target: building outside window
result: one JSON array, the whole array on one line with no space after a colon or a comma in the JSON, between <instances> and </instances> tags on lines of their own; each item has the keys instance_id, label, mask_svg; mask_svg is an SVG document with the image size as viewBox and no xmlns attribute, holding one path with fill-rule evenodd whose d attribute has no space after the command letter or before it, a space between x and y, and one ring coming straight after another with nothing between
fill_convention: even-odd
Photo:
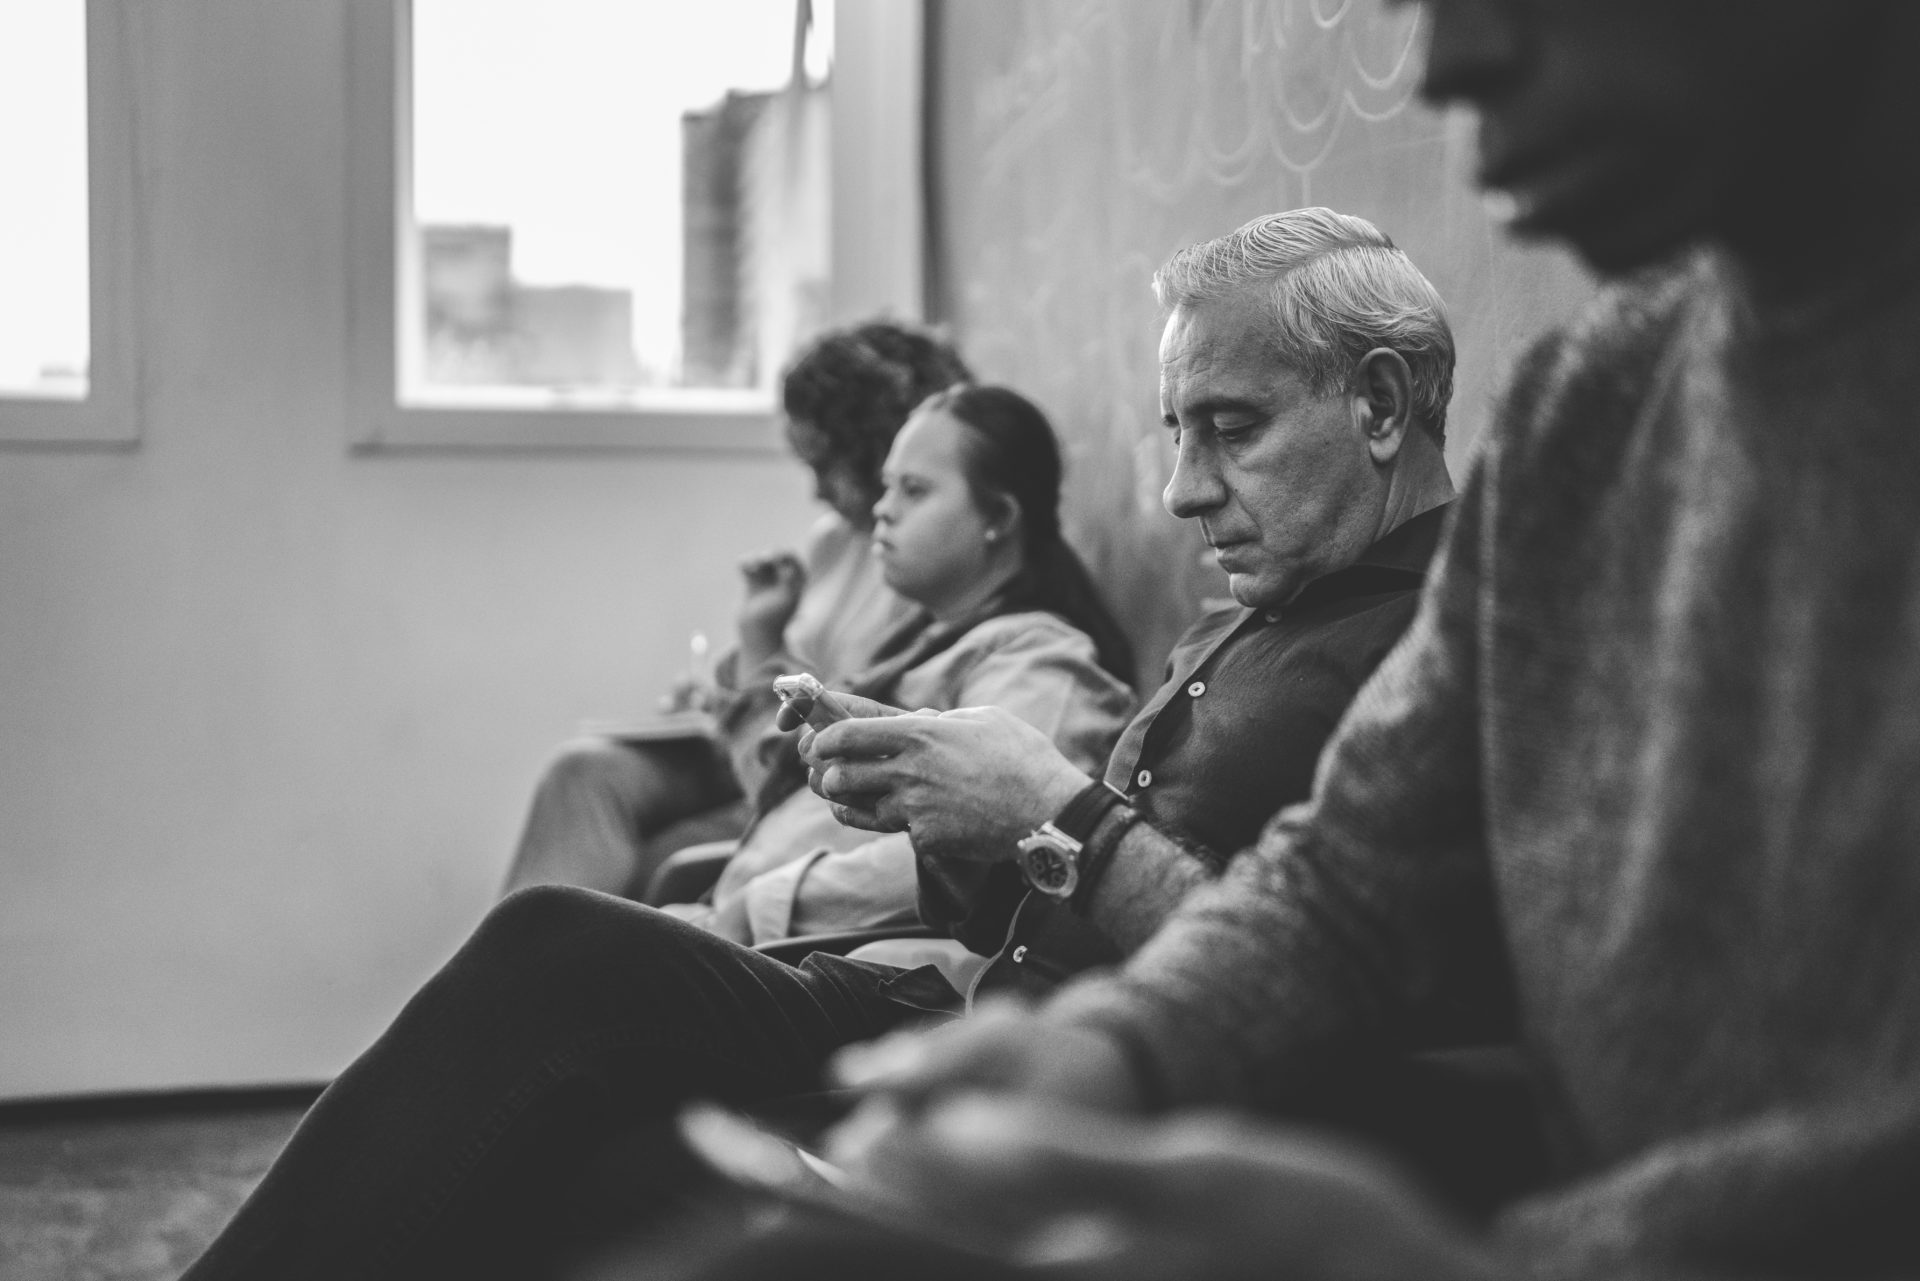
<instances>
[{"instance_id":1,"label":"building outside window","mask_svg":"<svg viewBox=\"0 0 1920 1281\"><path fill-rule=\"evenodd\" d=\"M612 0L412 0L408 136L401 147L396 391L402 406L511 406L526 409L768 405L778 371L795 347L825 326L830 296L832 7L826 0L705 0L695 6Z\"/></svg>"}]
</instances>

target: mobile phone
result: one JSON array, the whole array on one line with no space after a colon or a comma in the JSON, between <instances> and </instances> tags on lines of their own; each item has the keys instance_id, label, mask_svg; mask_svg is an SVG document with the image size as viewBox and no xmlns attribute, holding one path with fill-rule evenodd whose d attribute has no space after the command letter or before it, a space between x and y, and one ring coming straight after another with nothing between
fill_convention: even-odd
<instances>
[{"instance_id":1,"label":"mobile phone","mask_svg":"<svg viewBox=\"0 0 1920 1281\"><path fill-rule=\"evenodd\" d=\"M773 682L773 689L784 705L795 709L806 723L817 729L852 717L852 713L840 699L811 674L800 673L778 676Z\"/></svg>"},{"instance_id":2,"label":"mobile phone","mask_svg":"<svg viewBox=\"0 0 1920 1281\"><path fill-rule=\"evenodd\" d=\"M982 1259L1005 1263L1007 1256L981 1241L966 1239L906 1206L887 1202L865 1191L850 1174L799 1143L743 1115L711 1103L699 1102L685 1106L678 1118L679 1133L691 1151L717 1173L737 1185L768 1196L781 1203L842 1220L852 1220L903 1238L917 1239Z\"/></svg>"}]
</instances>

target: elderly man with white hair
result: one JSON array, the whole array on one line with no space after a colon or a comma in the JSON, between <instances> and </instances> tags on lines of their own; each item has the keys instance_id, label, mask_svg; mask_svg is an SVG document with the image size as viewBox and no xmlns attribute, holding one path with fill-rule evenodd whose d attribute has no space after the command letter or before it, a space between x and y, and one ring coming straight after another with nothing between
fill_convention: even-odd
<instances>
[{"instance_id":1,"label":"elderly man with white hair","mask_svg":"<svg viewBox=\"0 0 1920 1281\"><path fill-rule=\"evenodd\" d=\"M1281 806L1306 797L1321 749L1363 681L1411 621L1416 588L1453 492L1441 450L1454 359L1440 298L1403 253L1367 221L1319 208L1262 216L1229 234L1179 252L1155 275L1155 292L1168 314L1160 349L1162 416L1178 460L1163 499L1173 516L1198 521L1236 603L1205 615L1175 646L1165 682L1121 740L1102 783L1091 780L1026 725L994 708L847 721L821 734L811 747L843 822L881 830L911 830L922 877L922 916L996 959L973 989L1047 990L1067 975L1136 948L1194 886L1212 878Z\"/></svg>"}]
</instances>

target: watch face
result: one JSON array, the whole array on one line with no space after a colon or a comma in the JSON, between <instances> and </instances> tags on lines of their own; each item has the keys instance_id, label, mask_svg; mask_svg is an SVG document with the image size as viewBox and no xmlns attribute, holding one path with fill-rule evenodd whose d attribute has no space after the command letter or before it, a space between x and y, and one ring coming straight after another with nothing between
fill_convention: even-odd
<instances>
[{"instance_id":1,"label":"watch face","mask_svg":"<svg viewBox=\"0 0 1920 1281\"><path fill-rule=\"evenodd\" d=\"M1022 871L1031 885L1043 893L1056 898L1066 898L1072 894L1078 879L1077 863L1071 852L1043 836L1034 836L1020 843Z\"/></svg>"}]
</instances>

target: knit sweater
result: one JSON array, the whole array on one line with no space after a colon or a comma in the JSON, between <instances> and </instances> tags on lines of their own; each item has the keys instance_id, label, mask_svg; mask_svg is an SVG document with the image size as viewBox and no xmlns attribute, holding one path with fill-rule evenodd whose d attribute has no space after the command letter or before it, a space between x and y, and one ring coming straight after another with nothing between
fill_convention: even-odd
<instances>
[{"instance_id":1,"label":"knit sweater","mask_svg":"<svg viewBox=\"0 0 1920 1281\"><path fill-rule=\"evenodd\" d=\"M1114 1027L1173 1102L1301 1099L1351 1057L1505 1023L1518 1029L1568 1181L1556 1192L1510 1207L1496 1229L1517 1271L1540 1276L1908 1273L1920 1262L1920 381L1920 271L1892 265L1878 280L1789 308L1765 305L1728 259L1705 251L1672 269L1613 289L1584 321L1531 353L1478 457L1412 630L1368 685L1322 759L1313 799L1284 813L1115 977L1076 985L1055 1000L1059 1015Z\"/></svg>"}]
</instances>

